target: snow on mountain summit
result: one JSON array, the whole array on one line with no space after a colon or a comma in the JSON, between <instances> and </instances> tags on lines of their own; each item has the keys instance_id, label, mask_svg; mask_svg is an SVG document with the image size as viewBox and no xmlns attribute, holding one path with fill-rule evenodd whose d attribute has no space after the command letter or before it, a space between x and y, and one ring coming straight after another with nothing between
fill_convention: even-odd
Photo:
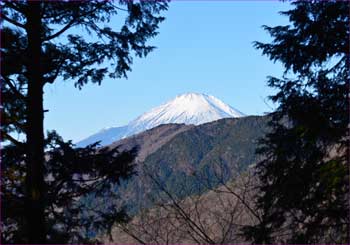
<instances>
[{"instance_id":1,"label":"snow on mountain summit","mask_svg":"<svg viewBox=\"0 0 350 245\"><path fill-rule=\"evenodd\" d=\"M130 123L134 127L143 126L147 126L148 129L166 123L176 123L193 124L197 125L227 117L240 117L244 115L213 96L195 93L187 93L178 96L174 99L147 112Z\"/></svg>"},{"instance_id":2,"label":"snow on mountain summit","mask_svg":"<svg viewBox=\"0 0 350 245\"><path fill-rule=\"evenodd\" d=\"M77 143L78 146L85 146L98 140L100 140L102 145L107 145L119 139L127 137L144 131L153 128L162 124L175 123L192 124L197 125L213 121L224 118L239 117L245 116L244 114L221 101L213 96L199 93L186 93L175 97L174 99L154 108L138 117L127 125L122 127L113 127L99 132Z\"/></svg>"}]
</instances>

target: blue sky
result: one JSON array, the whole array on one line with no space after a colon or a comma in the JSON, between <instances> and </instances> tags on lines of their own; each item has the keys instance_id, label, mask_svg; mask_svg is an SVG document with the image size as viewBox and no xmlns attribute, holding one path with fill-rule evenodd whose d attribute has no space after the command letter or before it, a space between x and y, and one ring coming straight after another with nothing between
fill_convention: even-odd
<instances>
[{"instance_id":1,"label":"blue sky","mask_svg":"<svg viewBox=\"0 0 350 245\"><path fill-rule=\"evenodd\" d=\"M166 20L161 24L158 36L149 42L158 48L143 59L135 59L132 67L133 71L128 74L128 79L114 79L106 78L101 86L93 84L87 85L81 90L74 88L73 83L58 81L45 87L44 107L50 111L45 114L45 129L54 129L67 140L77 141L90 135L105 127L124 125L142 113L171 99L180 93L193 92L205 93L213 95L248 115L261 115L272 110L273 105L266 98L274 92L265 85L268 75L280 76L283 71L281 64L271 62L267 57L261 55L261 51L254 49L252 44L254 40L266 42L270 40L268 34L260 27L265 24L273 26L288 24L286 17L279 15L278 11L289 9L289 4L276 1L178 1L171 2L168 11L164 13Z\"/></svg>"}]
</instances>

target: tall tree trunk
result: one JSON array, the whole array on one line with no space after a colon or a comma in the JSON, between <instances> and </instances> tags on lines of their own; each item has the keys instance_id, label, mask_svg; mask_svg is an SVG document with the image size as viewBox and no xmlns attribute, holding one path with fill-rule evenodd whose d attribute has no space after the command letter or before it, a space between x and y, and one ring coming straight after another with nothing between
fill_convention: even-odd
<instances>
[{"instance_id":1,"label":"tall tree trunk","mask_svg":"<svg viewBox=\"0 0 350 245\"><path fill-rule=\"evenodd\" d=\"M45 206L44 168L44 158L43 107L43 77L41 69L41 56L42 52L41 48L42 44L41 37L41 1L28 2L27 17L27 26L26 26L28 41L28 58L27 62L28 74L27 126L27 174L26 178L27 196L27 208L26 212L27 216L27 228L29 243L45 243L46 238L44 210Z\"/></svg>"}]
</instances>

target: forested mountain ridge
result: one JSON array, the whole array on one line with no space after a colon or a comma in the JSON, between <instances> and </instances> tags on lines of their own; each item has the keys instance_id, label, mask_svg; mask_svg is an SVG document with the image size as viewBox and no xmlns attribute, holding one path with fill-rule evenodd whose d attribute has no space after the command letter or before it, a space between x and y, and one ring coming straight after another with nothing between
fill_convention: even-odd
<instances>
[{"instance_id":1,"label":"forested mountain ridge","mask_svg":"<svg viewBox=\"0 0 350 245\"><path fill-rule=\"evenodd\" d=\"M251 165L256 163L259 157L254 153L259 139L264 135L267 129L268 116L248 116L250 117L223 119L197 126L177 124L162 125L134 136L114 143L108 147L112 149L118 147L124 151L139 146L139 153L135 160L137 175L133 177L116 190L122 194L120 195L128 205L132 213L145 207L150 207L154 198L160 194L159 188L154 184L158 182L176 196L183 197L204 192L237 177Z\"/></svg>"}]
</instances>

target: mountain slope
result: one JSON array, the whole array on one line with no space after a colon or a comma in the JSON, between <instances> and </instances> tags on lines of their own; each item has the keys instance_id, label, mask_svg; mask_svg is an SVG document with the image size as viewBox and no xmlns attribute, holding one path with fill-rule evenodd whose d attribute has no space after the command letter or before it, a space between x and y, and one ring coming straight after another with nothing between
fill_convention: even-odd
<instances>
[{"instance_id":1,"label":"mountain slope","mask_svg":"<svg viewBox=\"0 0 350 245\"><path fill-rule=\"evenodd\" d=\"M174 99L142 115L130 123L131 128L134 129L152 128L160 124L175 123L193 124L197 125L213 121L224 118L235 117L240 117L244 115L213 96L203 94L189 93L178 96Z\"/></svg>"},{"instance_id":2,"label":"mountain slope","mask_svg":"<svg viewBox=\"0 0 350 245\"><path fill-rule=\"evenodd\" d=\"M102 145L107 145L120 139L128 137L163 124L176 123L191 125L190 124L198 125L224 118L235 118L245 116L242 113L226 104L213 96L196 93L187 93L176 97L176 98L145 113L129 123L128 125L121 127L114 127L102 130L99 132L77 143L78 146L82 147L100 140Z\"/></svg>"},{"instance_id":3,"label":"mountain slope","mask_svg":"<svg viewBox=\"0 0 350 245\"><path fill-rule=\"evenodd\" d=\"M168 189L177 194L186 196L190 193L179 193L177 188L185 183L190 187L197 186L197 179L206 179L210 181L209 185L214 186L218 185L220 181L226 181L238 175L250 165L257 162L258 157L255 153L258 140L263 137L267 130L267 122L270 117L251 116L247 117L234 119L223 119L194 127L179 134L146 158L143 164L149 171L158 175L162 183L166 185ZM200 188L195 191L203 191L202 186Z\"/></svg>"},{"instance_id":4,"label":"mountain slope","mask_svg":"<svg viewBox=\"0 0 350 245\"><path fill-rule=\"evenodd\" d=\"M126 129L127 131L127 126L124 126L120 127L113 127L105 129L103 129L97 133L90 136L80 141L76 144L79 147L84 147L88 145L96 142L99 141L102 146L107 145L122 138L125 134Z\"/></svg>"},{"instance_id":5,"label":"mountain slope","mask_svg":"<svg viewBox=\"0 0 350 245\"><path fill-rule=\"evenodd\" d=\"M153 128L141 133L120 140L108 145L109 148L113 148L118 147L121 151L130 149L135 146L138 146L139 148L138 154L135 160L137 162L143 162L147 156L157 151L159 148L167 143L177 135L181 133L194 127L193 125L177 124L163 124Z\"/></svg>"},{"instance_id":6,"label":"mountain slope","mask_svg":"<svg viewBox=\"0 0 350 245\"><path fill-rule=\"evenodd\" d=\"M258 162L258 157L255 153L258 139L264 136L267 130L268 116L249 116L241 118L227 118L196 126L192 125L176 124L162 125L147 131L114 143L108 147L121 147L121 149L129 149L136 145L140 147L139 156L136 162L136 169L137 175L133 177L122 187L117 188L120 194L129 205L132 214L145 207L152 206L147 197L159 195L159 191L150 178L150 174L155 178L171 192L182 198L193 194L200 193L236 177L250 165Z\"/></svg>"},{"instance_id":7,"label":"mountain slope","mask_svg":"<svg viewBox=\"0 0 350 245\"><path fill-rule=\"evenodd\" d=\"M210 242L214 244L242 244L252 242L243 238L241 229L243 225L251 225L256 223L257 219L251 211L247 208L246 203L252 204L255 194L254 184L256 180L253 171L246 171L240 177L235 180L219 186L200 195L192 195L180 200L176 198L164 205L158 202L152 208L143 210L136 215L126 224L118 224L114 226L110 235L101 236L102 243L127 244L136 244L142 241L146 244L153 244L157 241L170 244L206 244ZM205 233L207 237L200 235ZM237 194L241 199L237 198Z\"/></svg>"}]
</instances>

